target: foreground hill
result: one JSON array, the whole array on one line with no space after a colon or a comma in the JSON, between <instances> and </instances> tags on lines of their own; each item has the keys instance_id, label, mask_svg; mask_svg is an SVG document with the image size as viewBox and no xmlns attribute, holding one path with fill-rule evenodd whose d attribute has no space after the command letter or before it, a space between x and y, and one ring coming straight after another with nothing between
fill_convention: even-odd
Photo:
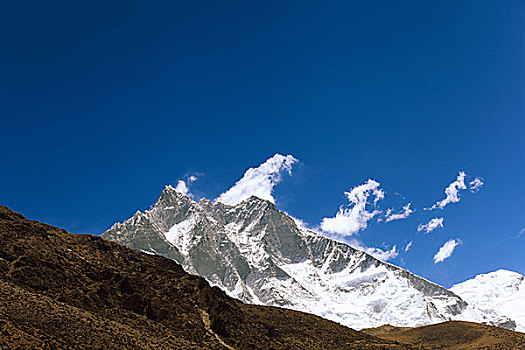
<instances>
[{"instance_id":1,"label":"foreground hill","mask_svg":"<svg viewBox=\"0 0 525 350\"><path fill-rule=\"evenodd\" d=\"M475 350L504 349L525 349L525 334L515 332L500 328L475 323L459 321L451 321L442 323L410 329L399 327L384 326L373 329L362 330L369 334L388 340L396 341L413 346L419 349Z\"/></svg>"},{"instance_id":2,"label":"foreground hill","mask_svg":"<svg viewBox=\"0 0 525 350\"><path fill-rule=\"evenodd\" d=\"M212 287L202 278L188 274L174 261L163 257L145 254L90 235L75 235L51 226L31 221L5 207L0 206L0 349L100 349L104 348L141 349L408 349L412 347L374 337L309 314L285 309L248 305L227 296L218 287Z\"/></svg>"},{"instance_id":3,"label":"foreground hill","mask_svg":"<svg viewBox=\"0 0 525 350\"><path fill-rule=\"evenodd\" d=\"M138 212L126 222L116 224L104 233L103 237L129 247L174 259L189 272L203 277L212 284L219 287L231 296L247 303L271 306L279 306L311 313L356 329L387 324L412 327L452 320L472 321L514 329L516 325L513 320L489 308L481 309L448 290L398 267L381 261L366 253L302 227L292 218L270 202L253 196L234 206L202 200L197 203L170 186L166 186L157 201L149 211Z\"/></svg>"}]
</instances>

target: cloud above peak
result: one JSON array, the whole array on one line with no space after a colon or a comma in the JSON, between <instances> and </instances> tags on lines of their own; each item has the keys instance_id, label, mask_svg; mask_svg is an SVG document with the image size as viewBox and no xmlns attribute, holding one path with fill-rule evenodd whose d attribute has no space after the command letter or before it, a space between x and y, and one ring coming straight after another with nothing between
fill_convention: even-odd
<instances>
[{"instance_id":1,"label":"cloud above peak","mask_svg":"<svg viewBox=\"0 0 525 350\"><path fill-rule=\"evenodd\" d=\"M451 256L454 251L454 249L463 242L459 239L450 239L441 247L435 255L434 258L434 264L436 264L443 261Z\"/></svg>"},{"instance_id":2,"label":"cloud above peak","mask_svg":"<svg viewBox=\"0 0 525 350\"><path fill-rule=\"evenodd\" d=\"M335 216L330 218L324 218L320 225L321 230L326 232L344 237L353 235L367 227L367 222L380 212L379 210L368 211L367 204L369 204L369 197L374 197L372 204L375 205L379 200L384 198L384 191L379 188L380 183L370 179L365 183L353 188L348 192L344 192L349 202L347 209L341 206Z\"/></svg>"},{"instance_id":3,"label":"cloud above peak","mask_svg":"<svg viewBox=\"0 0 525 350\"><path fill-rule=\"evenodd\" d=\"M455 181L449 184L449 185L445 190L446 198L436 203L431 207L426 209L431 210L438 208L443 209L447 205L451 203L456 203L460 201L459 191L467 189L465 183L465 179L466 175L465 172L460 172L457 177Z\"/></svg>"},{"instance_id":4,"label":"cloud above peak","mask_svg":"<svg viewBox=\"0 0 525 350\"><path fill-rule=\"evenodd\" d=\"M281 182L282 178L282 173L285 172L291 175L292 166L299 161L291 155L284 156L280 154L276 154L255 168L250 168L245 172L243 177L235 183L235 185L219 196L215 201L230 205L235 205L248 198L253 196L276 203L272 194L274 186Z\"/></svg>"},{"instance_id":5,"label":"cloud above peak","mask_svg":"<svg viewBox=\"0 0 525 350\"><path fill-rule=\"evenodd\" d=\"M189 192L188 184L190 184L196 181L197 177L193 175L187 177L187 181L179 180L178 181L176 186L175 189L177 192L181 193L190 198L194 198L193 194Z\"/></svg>"},{"instance_id":6,"label":"cloud above peak","mask_svg":"<svg viewBox=\"0 0 525 350\"><path fill-rule=\"evenodd\" d=\"M383 249L377 247L373 247L365 246L359 239L352 238L348 240L341 240L342 242L347 244L353 247L353 248L361 250L365 252L382 261L387 261L393 259L397 257L399 253L395 245L390 249L387 248Z\"/></svg>"},{"instance_id":7,"label":"cloud above peak","mask_svg":"<svg viewBox=\"0 0 525 350\"><path fill-rule=\"evenodd\" d=\"M369 254L378 259L382 261L387 261L396 258L399 254L396 246L395 245L389 250L385 250L375 247L365 247L364 251Z\"/></svg>"},{"instance_id":8,"label":"cloud above peak","mask_svg":"<svg viewBox=\"0 0 525 350\"><path fill-rule=\"evenodd\" d=\"M179 180L175 188L176 191L185 195L191 197L191 193L189 193L189 190L184 180Z\"/></svg>"}]
</instances>

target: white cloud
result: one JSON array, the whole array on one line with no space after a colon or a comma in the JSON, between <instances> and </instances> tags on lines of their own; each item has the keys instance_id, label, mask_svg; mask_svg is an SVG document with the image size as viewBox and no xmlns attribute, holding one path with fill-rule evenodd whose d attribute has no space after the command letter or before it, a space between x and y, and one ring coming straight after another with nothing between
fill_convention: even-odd
<instances>
[{"instance_id":1,"label":"white cloud","mask_svg":"<svg viewBox=\"0 0 525 350\"><path fill-rule=\"evenodd\" d=\"M215 199L215 201L230 205L237 204L253 195L268 201L275 202L272 194L274 186L281 181L281 174L284 170L289 174L291 174L292 165L298 161L291 155L284 156L279 154L274 155L256 168L249 168L244 175L235 185Z\"/></svg>"},{"instance_id":2,"label":"white cloud","mask_svg":"<svg viewBox=\"0 0 525 350\"><path fill-rule=\"evenodd\" d=\"M446 198L438 202L428 209L430 210L438 208L442 209L450 203L455 203L460 202L459 191L467 188L464 181L466 175L464 172L460 172L457 177L456 181L452 182L445 190Z\"/></svg>"},{"instance_id":3,"label":"white cloud","mask_svg":"<svg viewBox=\"0 0 525 350\"><path fill-rule=\"evenodd\" d=\"M368 211L366 207L368 203L368 199L371 195L375 197L373 203L376 204L378 200L384 198L384 192L379 188L380 184L370 178L366 183L355 187L348 192L344 192L350 203L346 209L341 206L335 217L323 219L320 225L321 230L330 233L342 236L350 236L367 227L367 222L380 212L379 210Z\"/></svg>"},{"instance_id":4,"label":"white cloud","mask_svg":"<svg viewBox=\"0 0 525 350\"><path fill-rule=\"evenodd\" d=\"M396 214L392 214L392 209L388 209L386 213L386 222L389 222L394 220L398 220L407 218L414 211L410 209L411 202L407 204L407 205L403 207L404 212Z\"/></svg>"},{"instance_id":5,"label":"white cloud","mask_svg":"<svg viewBox=\"0 0 525 350\"><path fill-rule=\"evenodd\" d=\"M430 220L427 224L420 224L418 227L418 232L424 231L427 233L429 233L439 227L444 227L443 223L444 219L443 217L439 218L434 218Z\"/></svg>"},{"instance_id":6,"label":"white cloud","mask_svg":"<svg viewBox=\"0 0 525 350\"><path fill-rule=\"evenodd\" d=\"M177 191L189 197L190 197L194 196L190 193L189 194L189 190L186 184L183 180L179 180L175 189Z\"/></svg>"},{"instance_id":7,"label":"white cloud","mask_svg":"<svg viewBox=\"0 0 525 350\"><path fill-rule=\"evenodd\" d=\"M190 198L194 198L193 194L189 192L188 184L190 184L196 181L197 177L193 175L187 177L187 181L186 182L182 180L178 180L175 190L189 197Z\"/></svg>"},{"instance_id":8,"label":"white cloud","mask_svg":"<svg viewBox=\"0 0 525 350\"><path fill-rule=\"evenodd\" d=\"M523 235L525 235L525 228L522 228L518 233L518 238Z\"/></svg>"},{"instance_id":9,"label":"white cloud","mask_svg":"<svg viewBox=\"0 0 525 350\"><path fill-rule=\"evenodd\" d=\"M469 188L472 193L478 192L484 184L484 182L478 177L477 177L469 183Z\"/></svg>"},{"instance_id":10,"label":"white cloud","mask_svg":"<svg viewBox=\"0 0 525 350\"><path fill-rule=\"evenodd\" d=\"M445 243L438 251L435 255L434 258L434 263L436 264L443 261L451 256L454 250L458 245L462 244L462 241L459 239L451 239Z\"/></svg>"},{"instance_id":11,"label":"white cloud","mask_svg":"<svg viewBox=\"0 0 525 350\"><path fill-rule=\"evenodd\" d=\"M391 250L383 250L379 248L371 247L367 247L363 250L377 259L378 259L382 261L387 261L391 259L393 259L398 256L398 252L396 246L394 245Z\"/></svg>"},{"instance_id":12,"label":"white cloud","mask_svg":"<svg viewBox=\"0 0 525 350\"><path fill-rule=\"evenodd\" d=\"M353 248L361 250L371 255L377 259L384 261L388 260L393 259L398 256L397 246L396 248L395 244L389 251L388 249L384 250L380 248L374 247L369 247L365 246L362 242L356 239L352 239L348 240L342 240L342 242L347 244L353 247Z\"/></svg>"},{"instance_id":13,"label":"white cloud","mask_svg":"<svg viewBox=\"0 0 525 350\"><path fill-rule=\"evenodd\" d=\"M410 249L413 243L413 241L410 241L406 246L404 250L406 251L404 252L408 252Z\"/></svg>"},{"instance_id":14,"label":"white cloud","mask_svg":"<svg viewBox=\"0 0 525 350\"><path fill-rule=\"evenodd\" d=\"M379 200L384 199L385 195L385 192L381 189L376 189L373 194L375 195L374 204L375 206Z\"/></svg>"}]
</instances>

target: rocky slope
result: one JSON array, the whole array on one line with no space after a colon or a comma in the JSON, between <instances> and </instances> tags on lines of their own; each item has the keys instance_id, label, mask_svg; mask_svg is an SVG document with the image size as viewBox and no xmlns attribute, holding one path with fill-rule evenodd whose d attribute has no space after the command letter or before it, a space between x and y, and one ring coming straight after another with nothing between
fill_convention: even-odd
<instances>
[{"instance_id":1,"label":"rocky slope","mask_svg":"<svg viewBox=\"0 0 525 350\"><path fill-rule=\"evenodd\" d=\"M483 310L494 311L508 316L516 322L516 331L525 332L525 277L518 273L506 270L499 270L485 274L481 274L470 280L454 285L451 290L465 300Z\"/></svg>"},{"instance_id":2,"label":"rocky slope","mask_svg":"<svg viewBox=\"0 0 525 350\"><path fill-rule=\"evenodd\" d=\"M0 349L265 349L411 349L411 346L373 337L309 314L280 308L246 305L225 295L219 288L210 286L203 278L188 274L175 261L159 256L148 255L90 235L75 235L51 226L28 220L0 205Z\"/></svg>"},{"instance_id":3,"label":"rocky slope","mask_svg":"<svg viewBox=\"0 0 525 350\"><path fill-rule=\"evenodd\" d=\"M168 185L156 203L147 212L137 212L131 219L116 224L103 234L103 238L152 254L159 254L177 261L189 272L202 276L231 296L248 303L285 307L312 313L357 329L387 324L412 327L449 320L466 320L496 325L512 329L516 326L512 320L491 310L479 310L452 292L400 268L378 260L363 252L301 227L290 217L276 208L271 202L252 197L234 206L202 200L198 204Z\"/></svg>"}]
</instances>

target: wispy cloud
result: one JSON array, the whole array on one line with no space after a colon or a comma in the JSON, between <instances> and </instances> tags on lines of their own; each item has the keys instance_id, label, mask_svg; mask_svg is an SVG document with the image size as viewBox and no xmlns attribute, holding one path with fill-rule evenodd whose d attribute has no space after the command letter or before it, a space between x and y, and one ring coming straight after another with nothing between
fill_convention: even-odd
<instances>
[{"instance_id":1,"label":"wispy cloud","mask_svg":"<svg viewBox=\"0 0 525 350\"><path fill-rule=\"evenodd\" d=\"M525 235L525 227L521 229L518 233L518 238L524 235Z\"/></svg>"},{"instance_id":2,"label":"wispy cloud","mask_svg":"<svg viewBox=\"0 0 525 350\"><path fill-rule=\"evenodd\" d=\"M182 180L178 180L175 190L191 198L194 198L194 195L189 191L188 184L195 182L198 178L194 175L192 175L187 177L187 181L186 182Z\"/></svg>"},{"instance_id":3,"label":"wispy cloud","mask_svg":"<svg viewBox=\"0 0 525 350\"><path fill-rule=\"evenodd\" d=\"M445 190L446 198L436 203L431 207L426 210L432 210L438 208L443 209L447 205L451 203L456 203L460 201L459 191L467 188L464 181L466 176L465 172L460 172L458 175L456 180L450 184Z\"/></svg>"},{"instance_id":4,"label":"wispy cloud","mask_svg":"<svg viewBox=\"0 0 525 350\"><path fill-rule=\"evenodd\" d=\"M364 251L378 259L382 261L387 261L395 258L398 256L398 252L396 247L395 245L389 250L383 250L379 248L375 247L365 247Z\"/></svg>"},{"instance_id":5,"label":"wispy cloud","mask_svg":"<svg viewBox=\"0 0 525 350\"><path fill-rule=\"evenodd\" d=\"M434 258L434 263L436 264L442 262L446 259L450 257L454 251L454 249L463 242L459 239L451 239L445 243L438 251L435 255Z\"/></svg>"},{"instance_id":6,"label":"wispy cloud","mask_svg":"<svg viewBox=\"0 0 525 350\"><path fill-rule=\"evenodd\" d=\"M408 203L407 205L403 207L403 211L402 213L392 214L392 209L387 209L385 222L389 222L395 220L399 220L407 218L412 212L413 214L413 210L410 209L411 203Z\"/></svg>"},{"instance_id":7,"label":"wispy cloud","mask_svg":"<svg viewBox=\"0 0 525 350\"><path fill-rule=\"evenodd\" d=\"M275 203L275 199L272 195L274 186L278 184L282 179L281 175L284 171L291 175L291 170L294 163L299 161L291 155L284 156L280 154L276 154L267 160L256 168L249 168L244 175L235 185L215 199L215 201L230 205L235 205L253 195L258 197Z\"/></svg>"},{"instance_id":8,"label":"wispy cloud","mask_svg":"<svg viewBox=\"0 0 525 350\"><path fill-rule=\"evenodd\" d=\"M469 188L472 193L478 192L484 184L484 182L478 177L477 177L469 183Z\"/></svg>"},{"instance_id":9,"label":"wispy cloud","mask_svg":"<svg viewBox=\"0 0 525 350\"><path fill-rule=\"evenodd\" d=\"M370 247L366 246L359 240L354 238L347 240L343 240L343 242L355 248L363 251L371 255L377 259L384 261L388 261L397 257L399 253L395 244L391 249L385 248L387 249L383 249L376 247Z\"/></svg>"},{"instance_id":10,"label":"wispy cloud","mask_svg":"<svg viewBox=\"0 0 525 350\"><path fill-rule=\"evenodd\" d=\"M424 231L427 233L429 233L439 227L444 227L443 223L444 219L443 217L439 218L434 218L430 220L427 224L420 224L418 227L418 232Z\"/></svg>"},{"instance_id":11,"label":"wispy cloud","mask_svg":"<svg viewBox=\"0 0 525 350\"><path fill-rule=\"evenodd\" d=\"M413 243L413 241L410 241L405 247L405 252L408 252L410 250Z\"/></svg>"},{"instance_id":12,"label":"wispy cloud","mask_svg":"<svg viewBox=\"0 0 525 350\"><path fill-rule=\"evenodd\" d=\"M366 183L355 187L348 192L344 192L349 202L347 209L341 206L335 216L330 218L324 218L320 225L321 230L333 234L344 236L349 236L353 235L367 227L367 222L380 212L379 210L367 211L367 204L371 204L368 200L370 196L374 197L372 204L375 205L380 199L384 198L384 191L379 188L380 184L370 178Z\"/></svg>"},{"instance_id":13,"label":"wispy cloud","mask_svg":"<svg viewBox=\"0 0 525 350\"><path fill-rule=\"evenodd\" d=\"M177 191L187 196L189 195L189 190L184 180L179 180L175 189Z\"/></svg>"}]
</instances>

